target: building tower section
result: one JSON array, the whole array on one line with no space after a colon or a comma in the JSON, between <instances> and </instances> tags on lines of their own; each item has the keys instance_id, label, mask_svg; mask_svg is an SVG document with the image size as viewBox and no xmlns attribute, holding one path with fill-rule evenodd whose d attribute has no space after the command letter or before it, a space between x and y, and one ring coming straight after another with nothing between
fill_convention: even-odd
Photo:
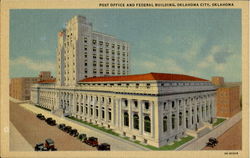
<instances>
[{"instance_id":1,"label":"building tower section","mask_svg":"<svg viewBox=\"0 0 250 158\"><path fill-rule=\"evenodd\" d=\"M79 80L90 77L108 76L125 75L129 75L129 46L127 42L119 40L112 36L97 32L93 31L91 23L87 22L86 17L82 16L75 16L67 22L65 30L59 32L58 38L57 59L58 64L57 71L57 84L64 86L75 86Z\"/></svg>"}]
</instances>

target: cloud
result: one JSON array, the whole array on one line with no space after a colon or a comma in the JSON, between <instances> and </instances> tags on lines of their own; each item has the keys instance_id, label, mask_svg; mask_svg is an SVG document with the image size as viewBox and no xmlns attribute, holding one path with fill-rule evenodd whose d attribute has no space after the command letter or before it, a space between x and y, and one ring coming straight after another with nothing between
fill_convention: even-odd
<instances>
[{"instance_id":1,"label":"cloud","mask_svg":"<svg viewBox=\"0 0 250 158\"><path fill-rule=\"evenodd\" d=\"M11 66L13 66L13 68L17 67L22 67L24 70L29 69L27 70L40 71L53 71L55 68L55 63L53 62L40 60L36 61L31 59L27 57L22 56L15 59L11 60L10 61Z\"/></svg>"}]
</instances>

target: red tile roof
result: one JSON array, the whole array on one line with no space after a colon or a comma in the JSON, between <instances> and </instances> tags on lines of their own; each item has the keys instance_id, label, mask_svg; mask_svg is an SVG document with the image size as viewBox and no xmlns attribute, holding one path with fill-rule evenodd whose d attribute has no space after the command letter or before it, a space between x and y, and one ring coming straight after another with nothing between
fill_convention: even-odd
<instances>
[{"instance_id":1,"label":"red tile roof","mask_svg":"<svg viewBox=\"0 0 250 158\"><path fill-rule=\"evenodd\" d=\"M148 73L146 74L141 74L122 76L114 76L96 77L92 77L81 80L78 82L101 82L118 81L140 81L157 80L161 80L178 81L209 81L207 80L191 76L181 74L177 74L159 73Z\"/></svg>"},{"instance_id":2,"label":"red tile roof","mask_svg":"<svg viewBox=\"0 0 250 158\"><path fill-rule=\"evenodd\" d=\"M55 83L56 81L56 79L50 79L48 80L44 80L36 82L37 83Z\"/></svg>"}]
</instances>

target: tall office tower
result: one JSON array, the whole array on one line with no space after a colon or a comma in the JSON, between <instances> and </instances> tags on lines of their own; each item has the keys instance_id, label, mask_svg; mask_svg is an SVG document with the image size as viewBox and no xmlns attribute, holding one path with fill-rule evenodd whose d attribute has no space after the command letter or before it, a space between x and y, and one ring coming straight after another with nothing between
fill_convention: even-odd
<instances>
[{"instance_id":1,"label":"tall office tower","mask_svg":"<svg viewBox=\"0 0 250 158\"><path fill-rule=\"evenodd\" d=\"M59 32L58 37L57 60L57 85L64 86L73 86L77 84L79 80L90 77L106 76L127 75L130 73L129 66L130 68L129 59L129 46L127 42L119 40L112 36L97 32L93 31L91 23L87 22L86 17L80 16L74 16L66 25L66 29Z\"/></svg>"}]
</instances>

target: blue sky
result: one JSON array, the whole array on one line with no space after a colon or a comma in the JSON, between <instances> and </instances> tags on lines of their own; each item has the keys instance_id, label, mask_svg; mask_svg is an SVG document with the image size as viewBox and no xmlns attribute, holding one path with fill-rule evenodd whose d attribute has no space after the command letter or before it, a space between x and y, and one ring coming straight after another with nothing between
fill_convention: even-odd
<instances>
[{"instance_id":1,"label":"blue sky","mask_svg":"<svg viewBox=\"0 0 250 158\"><path fill-rule=\"evenodd\" d=\"M55 59L57 43L57 32L63 28L68 20L75 15L81 15L86 16L88 21L93 23L93 30L115 36L130 43L131 51L131 74L154 72L173 73L186 74L208 79L212 76L224 76L226 81L241 81L241 9L82 9L80 10L10 10L10 77L37 76L40 71L51 71L55 75Z\"/></svg>"}]
</instances>

